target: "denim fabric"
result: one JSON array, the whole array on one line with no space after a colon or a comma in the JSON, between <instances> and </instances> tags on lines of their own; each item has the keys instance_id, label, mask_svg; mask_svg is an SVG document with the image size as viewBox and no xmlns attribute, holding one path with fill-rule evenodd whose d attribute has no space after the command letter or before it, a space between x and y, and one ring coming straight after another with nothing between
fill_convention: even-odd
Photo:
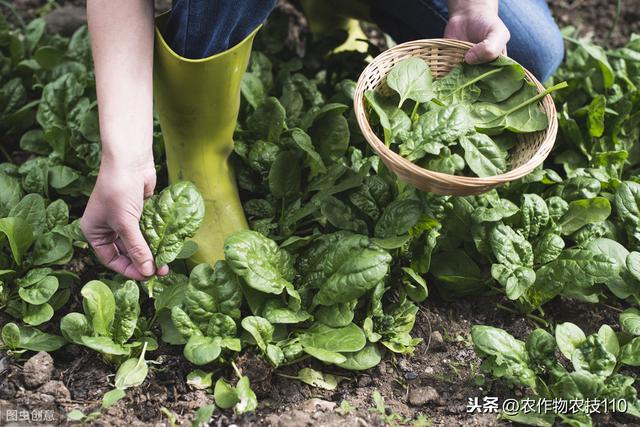
<instances>
[{"instance_id":1,"label":"denim fabric","mask_svg":"<svg viewBox=\"0 0 640 427\"><path fill-rule=\"evenodd\" d=\"M274 7L277 0L174 0L170 18L164 31L164 35L172 49L181 55L190 58L204 58L228 49L241 41L265 20ZM545 0L500 0L499 14L512 34L508 47L509 55L535 74L542 81L546 80L560 64L564 55L564 44L559 30L552 17ZM447 0L370 0L372 5L371 16L381 28L399 42L422 38L435 38L443 36L448 15Z\"/></svg>"},{"instance_id":2,"label":"denim fabric","mask_svg":"<svg viewBox=\"0 0 640 427\"><path fill-rule=\"evenodd\" d=\"M264 22L275 6L276 0L173 0L172 9L167 23L163 31L163 35L172 49L179 55L193 59L205 58L224 51L239 43Z\"/></svg>"},{"instance_id":3,"label":"denim fabric","mask_svg":"<svg viewBox=\"0 0 640 427\"><path fill-rule=\"evenodd\" d=\"M545 0L499 0L499 15L512 35L507 47L509 56L519 62L534 74L539 80L544 81L553 74L564 58L564 43L558 27L554 21ZM422 38L437 38L443 36L448 16L447 0L396 0L392 2L384 0L372 0L372 17L380 27L398 42L402 42Z\"/></svg>"}]
</instances>

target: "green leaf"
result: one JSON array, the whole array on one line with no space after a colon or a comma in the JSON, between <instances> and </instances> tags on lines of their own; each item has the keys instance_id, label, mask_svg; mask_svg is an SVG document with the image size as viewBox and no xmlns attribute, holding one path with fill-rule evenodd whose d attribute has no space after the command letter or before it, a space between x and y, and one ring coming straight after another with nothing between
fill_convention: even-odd
<instances>
[{"instance_id":1,"label":"green leaf","mask_svg":"<svg viewBox=\"0 0 640 427\"><path fill-rule=\"evenodd\" d=\"M239 401L235 406L235 412L238 414L243 414L249 412L255 411L257 407L257 399L255 394L251 388L249 378L245 376L242 376L236 385L236 390Z\"/></svg>"},{"instance_id":2,"label":"green leaf","mask_svg":"<svg viewBox=\"0 0 640 427\"><path fill-rule=\"evenodd\" d=\"M166 265L174 260L183 248L184 240L194 236L204 217L204 200L195 186L189 182L178 182L163 190L159 195L151 197L145 202L140 222L141 229L153 253L158 266Z\"/></svg>"},{"instance_id":3,"label":"green leaf","mask_svg":"<svg viewBox=\"0 0 640 427\"><path fill-rule=\"evenodd\" d=\"M640 336L640 310L633 308L627 308L624 312L620 314L619 319L620 325L624 331L628 333L636 336Z\"/></svg>"},{"instance_id":4,"label":"green leaf","mask_svg":"<svg viewBox=\"0 0 640 427\"><path fill-rule=\"evenodd\" d=\"M612 374L617 362L615 355L609 352L606 348L602 340L598 335L595 334L588 337L585 341L578 345L572 354L571 360L576 371L586 371L602 377L607 377Z\"/></svg>"},{"instance_id":5,"label":"green leaf","mask_svg":"<svg viewBox=\"0 0 640 427\"><path fill-rule=\"evenodd\" d=\"M464 136L473 132L473 122L465 106L457 104L445 108L435 107L429 110L418 119L418 128L422 132L421 137L408 137L399 147L399 151L400 155L414 162L422 158L428 154L439 155L442 148L458 141Z\"/></svg>"},{"instance_id":6,"label":"green leaf","mask_svg":"<svg viewBox=\"0 0 640 427\"><path fill-rule=\"evenodd\" d=\"M565 246L564 239L555 233L546 233L535 241L533 248L534 260L536 264L546 264L558 258Z\"/></svg>"},{"instance_id":7,"label":"green leaf","mask_svg":"<svg viewBox=\"0 0 640 427\"><path fill-rule=\"evenodd\" d=\"M368 343L364 348L356 352L346 352L341 354L345 357L345 361L336 364L343 369L359 371L367 370L379 364L382 357L379 349L377 345L373 343Z\"/></svg>"},{"instance_id":8,"label":"green leaf","mask_svg":"<svg viewBox=\"0 0 640 427\"><path fill-rule=\"evenodd\" d=\"M242 319L241 324L244 329L251 334L251 335L260 349L265 353L267 349L267 346L273 339L274 328L268 320L257 316L248 316Z\"/></svg>"},{"instance_id":9,"label":"green leaf","mask_svg":"<svg viewBox=\"0 0 640 427\"><path fill-rule=\"evenodd\" d=\"M204 365L217 359L221 352L221 348L219 343L219 339L212 338L197 334L191 336L188 340L184 348L183 354L187 360L196 365Z\"/></svg>"},{"instance_id":10,"label":"green leaf","mask_svg":"<svg viewBox=\"0 0 640 427\"><path fill-rule=\"evenodd\" d=\"M22 265L22 259L26 252L33 242L34 241L32 227L22 218L9 217L0 219L0 242L1 244L5 237L8 239L12 254L14 259L18 265Z\"/></svg>"},{"instance_id":11,"label":"green leaf","mask_svg":"<svg viewBox=\"0 0 640 427\"><path fill-rule=\"evenodd\" d=\"M507 166L506 160L507 156L507 152L499 147L489 136L479 133L474 133L470 135L460 138L459 142L464 150L464 158L467 164L473 173L480 177L486 177L498 175L506 172Z\"/></svg>"},{"instance_id":12,"label":"green leaf","mask_svg":"<svg viewBox=\"0 0 640 427\"><path fill-rule=\"evenodd\" d=\"M242 230L233 234L226 239L224 249L226 261L233 272L244 279L247 285L261 292L276 294L281 294L285 288L293 288L291 281L295 274L291 257L285 250L281 250L275 242L254 231Z\"/></svg>"},{"instance_id":13,"label":"green leaf","mask_svg":"<svg viewBox=\"0 0 640 427\"><path fill-rule=\"evenodd\" d=\"M454 68L445 76L436 80L433 85L435 91L438 99L448 105L459 104L471 104L477 101L480 96L481 91L473 81L477 79L469 79L463 72L463 68L461 65ZM496 69L477 77L480 78L485 78L492 74L500 72Z\"/></svg>"},{"instance_id":14,"label":"green leaf","mask_svg":"<svg viewBox=\"0 0 640 427\"><path fill-rule=\"evenodd\" d=\"M218 312L236 319L240 318L240 306L242 299L241 287L238 276L232 270L228 262L218 261L213 268L207 264L200 264L192 269L189 279L189 283L184 298L184 306L194 321L203 326L207 324L212 313Z\"/></svg>"},{"instance_id":15,"label":"green leaf","mask_svg":"<svg viewBox=\"0 0 640 427\"><path fill-rule=\"evenodd\" d=\"M309 368L303 368L298 371L297 376L286 376L287 378L296 379L301 381L313 387L320 388L326 390L336 390L338 383L338 379L335 375L328 374Z\"/></svg>"},{"instance_id":16,"label":"green leaf","mask_svg":"<svg viewBox=\"0 0 640 427\"><path fill-rule=\"evenodd\" d=\"M111 338L104 336L97 336L93 337L87 336L81 336L80 340L81 344L95 351L109 355L129 355L130 351L129 349L124 347L121 345L114 342Z\"/></svg>"},{"instance_id":17,"label":"green leaf","mask_svg":"<svg viewBox=\"0 0 640 427\"><path fill-rule=\"evenodd\" d=\"M296 128L291 130L291 138L297 147L306 153L306 163L311 170L311 178L319 173L325 173L327 169L320 155L313 146L310 136L300 129Z\"/></svg>"},{"instance_id":18,"label":"green leaf","mask_svg":"<svg viewBox=\"0 0 640 427\"><path fill-rule=\"evenodd\" d=\"M428 291L427 284L424 278L411 268L406 267L402 267L403 275L403 283L405 291L410 299L415 302L423 302L428 296Z\"/></svg>"},{"instance_id":19,"label":"green leaf","mask_svg":"<svg viewBox=\"0 0 640 427\"><path fill-rule=\"evenodd\" d=\"M214 398L215 404L219 407L223 409L227 409L231 408L236 405L239 401L238 393L236 392L235 388L226 382L223 378L219 378L216 382L214 389Z\"/></svg>"},{"instance_id":20,"label":"green leaf","mask_svg":"<svg viewBox=\"0 0 640 427\"><path fill-rule=\"evenodd\" d=\"M519 90L525 83L525 73L523 67L513 60L505 56L500 56L489 64L478 64L470 65L463 62L462 67L465 78L472 80L477 78L482 77L476 84L481 91L479 100L490 102L501 102L507 99Z\"/></svg>"},{"instance_id":21,"label":"green leaf","mask_svg":"<svg viewBox=\"0 0 640 427\"><path fill-rule=\"evenodd\" d=\"M208 426L213 414L215 409L215 405L206 405L199 408L196 412L194 419L192 423L192 427L198 427L203 424Z\"/></svg>"},{"instance_id":22,"label":"green leaf","mask_svg":"<svg viewBox=\"0 0 640 427\"><path fill-rule=\"evenodd\" d=\"M102 408L107 409L112 406L124 397L126 396L126 392L122 389L117 388L109 391L104 394L102 398L102 405L101 403Z\"/></svg>"},{"instance_id":23,"label":"green leaf","mask_svg":"<svg viewBox=\"0 0 640 427\"><path fill-rule=\"evenodd\" d=\"M31 350L36 352L41 351L49 352L57 350L63 346L66 342L62 337L46 333L29 326L17 325L14 323L8 323L3 326L2 333L2 339L10 348Z\"/></svg>"},{"instance_id":24,"label":"green leaf","mask_svg":"<svg viewBox=\"0 0 640 427\"><path fill-rule=\"evenodd\" d=\"M484 287L482 274L479 266L463 250L455 250L441 252L435 255L432 259L430 273L443 285L441 289L449 295L454 296L471 294L485 288Z\"/></svg>"},{"instance_id":25,"label":"green leaf","mask_svg":"<svg viewBox=\"0 0 640 427\"><path fill-rule=\"evenodd\" d=\"M14 350L19 348L20 342L20 330L18 326L14 323L8 323L3 326L2 331L2 339L4 344L10 349Z\"/></svg>"},{"instance_id":26,"label":"green leaf","mask_svg":"<svg viewBox=\"0 0 640 427\"><path fill-rule=\"evenodd\" d=\"M619 353L620 349L619 341L615 332L610 326L605 324L600 327L598 331L598 335L607 351L617 357Z\"/></svg>"},{"instance_id":27,"label":"green leaf","mask_svg":"<svg viewBox=\"0 0 640 427\"><path fill-rule=\"evenodd\" d=\"M61 320L60 327L62 335L69 341L73 343L82 345L82 337L91 335L92 332L90 324L85 315L79 313L73 312L64 316Z\"/></svg>"},{"instance_id":28,"label":"green leaf","mask_svg":"<svg viewBox=\"0 0 640 427\"><path fill-rule=\"evenodd\" d=\"M66 226L69 221L69 208L67 204L61 198L52 202L47 206L45 216L46 223L46 227L50 230L58 226Z\"/></svg>"},{"instance_id":29,"label":"green leaf","mask_svg":"<svg viewBox=\"0 0 640 427\"><path fill-rule=\"evenodd\" d=\"M9 213L8 217L15 217L23 219L30 225L33 231L34 235L39 235L45 230L46 224L46 215L44 199L38 194L27 194L19 203L12 207Z\"/></svg>"},{"instance_id":30,"label":"green leaf","mask_svg":"<svg viewBox=\"0 0 640 427\"><path fill-rule=\"evenodd\" d=\"M422 207L419 201L412 199L394 200L386 206L375 225L375 236L379 238L390 238L404 235L408 233L410 229L417 224L422 215Z\"/></svg>"},{"instance_id":31,"label":"green leaf","mask_svg":"<svg viewBox=\"0 0 640 427\"><path fill-rule=\"evenodd\" d=\"M201 335L202 333L198 326L192 321L187 313L179 307L176 306L171 309L171 320L173 325L183 338L187 339L195 335Z\"/></svg>"},{"instance_id":32,"label":"green leaf","mask_svg":"<svg viewBox=\"0 0 640 427\"><path fill-rule=\"evenodd\" d=\"M286 114L285 110L276 97L267 97L248 118L246 122L248 128L251 132L255 133L258 138L271 142L277 142L280 138L280 136L285 128L285 118Z\"/></svg>"},{"instance_id":33,"label":"green leaf","mask_svg":"<svg viewBox=\"0 0 640 427\"><path fill-rule=\"evenodd\" d=\"M554 354L556 347L556 340L550 333L543 329L537 328L529 335L525 345L527 352L532 359L542 362L549 360L553 360Z\"/></svg>"},{"instance_id":34,"label":"green leaf","mask_svg":"<svg viewBox=\"0 0 640 427\"><path fill-rule=\"evenodd\" d=\"M312 127L308 129L308 133L312 140L316 149L319 153L326 164L334 162L343 156L346 152L349 145L350 135L349 123L339 110L322 116L314 122Z\"/></svg>"},{"instance_id":35,"label":"green leaf","mask_svg":"<svg viewBox=\"0 0 640 427\"><path fill-rule=\"evenodd\" d=\"M343 327L349 325L353 321L355 313L353 312L358 300L354 300L346 303L340 303L328 306L320 306L314 313L314 319L330 327Z\"/></svg>"},{"instance_id":36,"label":"green leaf","mask_svg":"<svg viewBox=\"0 0 640 427\"><path fill-rule=\"evenodd\" d=\"M213 313L209 321L205 334L210 337L235 337L236 333L236 324L234 320L230 317L224 314L220 313Z\"/></svg>"},{"instance_id":37,"label":"green leaf","mask_svg":"<svg viewBox=\"0 0 640 427\"><path fill-rule=\"evenodd\" d=\"M54 311L51 305L47 303L44 303L39 305L27 305L23 316L22 320L26 323L33 326L37 326L42 324L48 321L53 317Z\"/></svg>"},{"instance_id":38,"label":"green leaf","mask_svg":"<svg viewBox=\"0 0 640 427\"><path fill-rule=\"evenodd\" d=\"M571 234L588 224L598 223L607 219L611 213L611 206L608 199L601 197L597 197L590 199L584 199L572 201L569 205L568 211L563 215L558 224L562 234L566 235Z\"/></svg>"},{"instance_id":39,"label":"green leaf","mask_svg":"<svg viewBox=\"0 0 640 427\"><path fill-rule=\"evenodd\" d=\"M603 135L605 128L605 121L606 99L605 95L597 95L587 107L588 119L588 128L589 134L593 137L598 138Z\"/></svg>"},{"instance_id":40,"label":"green leaf","mask_svg":"<svg viewBox=\"0 0 640 427\"><path fill-rule=\"evenodd\" d=\"M389 87L397 92L400 96L399 109L403 105L406 100L410 99L420 103L425 103L431 100L434 96L432 85L433 78L429 67L425 61L419 58L408 58L402 60L395 64L387 76L386 82Z\"/></svg>"},{"instance_id":41,"label":"green leaf","mask_svg":"<svg viewBox=\"0 0 640 427\"><path fill-rule=\"evenodd\" d=\"M41 280L34 284L28 287L22 287L18 289L18 293L23 300L30 304L38 305L46 303L58 289L58 279L53 276L46 276Z\"/></svg>"},{"instance_id":42,"label":"green leaf","mask_svg":"<svg viewBox=\"0 0 640 427\"><path fill-rule=\"evenodd\" d=\"M302 273L305 279L305 286L319 289L314 298L314 302L321 305L332 305L338 303L346 303L358 298L371 289L386 276L391 258L389 254L371 243L366 236L337 233L332 235L326 235L317 240L299 260Z\"/></svg>"},{"instance_id":43,"label":"green leaf","mask_svg":"<svg viewBox=\"0 0 640 427\"><path fill-rule=\"evenodd\" d=\"M12 207L19 203L22 197L22 190L19 182L14 178L4 173L0 172L0 217L4 217L7 216Z\"/></svg>"},{"instance_id":44,"label":"green leaf","mask_svg":"<svg viewBox=\"0 0 640 427\"><path fill-rule=\"evenodd\" d=\"M111 328L114 318L116 309L115 304L115 300L113 294L107 285L97 280L89 281L82 289L81 294L83 297L83 306L85 314L93 330L99 335L106 337L111 337Z\"/></svg>"},{"instance_id":45,"label":"green leaf","mask_svg":"<svg viewBox=\"0 0 640 427\"><path fill-rule=\"evenodd\" d=\"M490 243L494 254L499 262L508 266L524 266L529 267L533 266L533 250L530 243L518 232L514 231L511 227L500 223L493 227L490 232Z\"/></svg>"},{"instance_id":46,"label":"green leaf","mask_svg":"<svg viewBox=\"0 0 640 427\"><path fill-rule=\"evenodd\" d=\"M140 311L139 300L139 290L138 285L133 281L129 280L124 283L115 285L113 291L113 295L115 303L115 308L114 319L111 328L111 335L116 343L123 344L127 342L133 335L136 328Z\"/></svg>"},{"instance_id":47,"label":"green leaf","mask_svg":"<svg viewBox=\"0 0 640 427\"><path fill-rule=\"evenodd\" d=\"M148 367L145 359L144 358L144 350L139 358L132 358L127 360L121 364L116 373L115 380L115 384L116 388L123 389L140 386L146 378L148 373Z\"/></svg>"},{"instance_id":48,"label":"green leaf","mask_svg":"<svg viewBox=\"0 0 640 427\"><path fill-rule=\"evenodd\" d=\"M37 237L32 251L33 265L64 264L69 262L73 255L73 248L71 238L57 232L48 232Z\"/></svg>"},{"instance_id":49,"label":"green leaf","mask_svg":"<svg viewBox=\"0 0 640 427\"><path fill-rule=\"evenodd\" d=\"M296 196L300 191L301 179L301 172L300 165L301 159L297 152L291 151L283 151L278 154L269 171L268 179L269 189L274 197L280 198Z\"/></svg>"},{"instance_id":50,"label":"green leaf","mask_svg":"<svg viewBox=\"0 0 640 427\"><path fill-rule=\"evenodd\" d=\"M572 356L574 352L580 345L586 341L586 337L583 331L573 323L566 322L556 326L555 332L555 336L558 347L561 352L567 359L572 360Z\"/></svg>"},{"instance_id":51,"label":"green leaf","mask_svg":"<svg viewBox=\"0 0 640 427\"><path fill-rule=\"evenodd\" d=\"M197 389L205 390L211 387L212 383L212 378L213 372L206 372L198 369L191 372L187 375L187 384Z\"/></svg>"},{"instance_id":52,"label":"green leaf","mask_svg":"<svg viewBox=\"0 0 640 427\"><path fill-rule=\"evenodd\" d=\"M640 337L636 337L622 347L620 353L620 362L626 365L631 366L640 366Z\"/></svg>"},{"instance_id":53,"label":"green leaf","mask_svg":"<svg viewBox=\"0 0 640 427\"><path fill-rule=\"evenodd\" d=\"M355 352L360 350L366 345L366 340L363 330L356 325L352 323L345 327L337 328L332 328L320 323L315 323L312 327L303 332L300 337L302 346L306 349L308 347L330 351L338 353L345 352Z\"/></svg>"}]
</instances>

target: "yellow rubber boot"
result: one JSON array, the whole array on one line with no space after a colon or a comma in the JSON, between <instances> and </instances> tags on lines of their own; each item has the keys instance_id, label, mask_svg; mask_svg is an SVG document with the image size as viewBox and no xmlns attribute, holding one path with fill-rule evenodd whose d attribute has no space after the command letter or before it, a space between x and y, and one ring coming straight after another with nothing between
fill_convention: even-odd
<instances>
[{"instance_id":1,"label":"yellow rubber boot","mask_svg":"<svg viewBox=\"0 0 640 427\"><path fill-rule=\"evenodd\" d=\"M360 27L359 20L370 21L369 10L370 7L367 0L300 0L309 24L310 29L313 34L324 35L329 35L336 31L341 30L347 31L348 37L346 41L334 50L334 52L353 50L364 52L368 50L368 44L362 40L367 40L367 37Z\"/></svg>"},{"instance_id":2,"label":"yellow rubber boot","mask_svg":"<svg viewBox=\"0 0 640 427\"><path fill-rule=\"evenodd\" d=\"M194 263L211 263L224 258L223 245L226 237L237 230L247 228L247 224L238 194L234 173L228 160L233 148L233 134L240 106L240 83L249 61L253 40L257 29L239 44L222 53L207 58L194 60L179 56L168 45L156 26L154 61L154 91L155 105L163 135L170 182L185 180L193 182L202 193L205 203L205 218L194 239L200 248L190 261ZM157 25L161 27L166 14L157 18Z\"/></svg>"}]
</instances>

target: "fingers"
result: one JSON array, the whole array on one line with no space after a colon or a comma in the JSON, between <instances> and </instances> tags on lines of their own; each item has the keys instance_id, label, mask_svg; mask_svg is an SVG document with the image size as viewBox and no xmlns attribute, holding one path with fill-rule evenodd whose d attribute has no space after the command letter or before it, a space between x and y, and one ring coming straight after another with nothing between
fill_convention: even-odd
<instances>
[{"instance_id":1,"label":"fingers","mask_svg":"<svg viewBox=\"0 0 640 427\"><path fill-rule=\"evenodd\" d=\"M130 260L137 271L143 276L148 277L155 273L155 266L152 254L141 232L137 220L124 223L115 229L122 243L123 251Z\"/></svg>"},{"instance_id":2,"label":"fingers","mask_svg":"<svg viewBox=\"0 0 640 427\"><path fill-rule=\"evenodd\" d=\"M465 56L466 63L475 64L489 62L497 58L501 53L506 52L506 46L510 38L510 34L507 28L502 25L490 32L486 39L479 43L469 50Z\"/></svg>"},{"instance_id":3,"label":"fingers","mask_svg":"<svg viewBox=\"0 0 640 427\"><path fill-rule=\"evenodd\" d=\"M108 268L116 272L121 274L130 279L137 280L144 280L147 278L141 274L134 265L129 257L119 252L116 243L112 242L105 242L103 243L94 243L92 245L99 260Z\"/></svg>"}]
</instances>

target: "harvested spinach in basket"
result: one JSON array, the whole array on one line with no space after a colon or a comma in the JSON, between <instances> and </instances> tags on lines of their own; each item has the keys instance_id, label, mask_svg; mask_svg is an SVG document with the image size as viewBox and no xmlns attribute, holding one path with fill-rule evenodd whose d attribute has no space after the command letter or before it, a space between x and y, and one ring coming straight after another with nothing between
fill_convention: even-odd
<instances>
[{"instance_id":1,"label":"harvested spinach in basket","mask_svg":"<svg viewBox=\"0 0 640 427\"><path fill-rule=\"evenodd\" d=\"M545 130L549 124L547 115L539 108L538 103L549 93L567 86L565 82L553 86L541 93L537 91L536 86L525 79L525 72L522 66L507 57L501 57L488 64L474 65L463 63L451 70L445 77L435 80L427 63L420 58L411 58L400 61L391 69L386 79L387 91L368 90L364 95L372 110L373 129L382 130L384 143L409 160L429 170L451 174L485 177L501 174L509 170L508 151L518 141L515 134L533 132Z\"/></svg>"}]
</instances>

